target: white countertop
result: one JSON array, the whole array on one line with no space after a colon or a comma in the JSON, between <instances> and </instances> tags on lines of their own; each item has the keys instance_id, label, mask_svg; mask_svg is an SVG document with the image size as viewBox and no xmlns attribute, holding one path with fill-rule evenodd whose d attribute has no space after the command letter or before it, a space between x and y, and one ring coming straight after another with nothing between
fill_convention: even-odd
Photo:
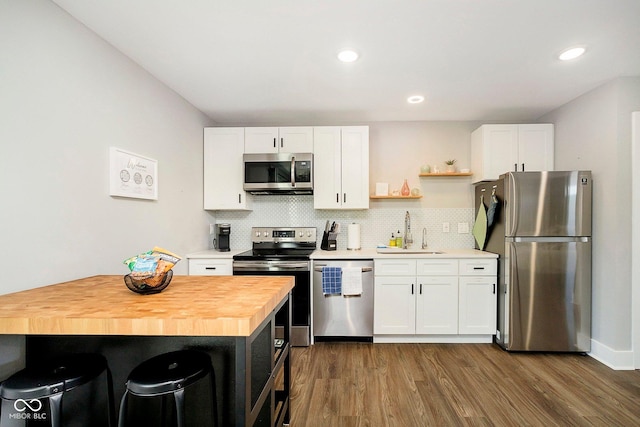
<instances>
[{"instance_id":1,"label":"white countertop","mask_svg":"<svg viewBox=\"0 0 640 427\"><path fill-rule=\"evenodd\" d=\"M235 255L246 251L251 249L246 247L245 249L233 250L222 252L214 249L210 249L192 253L186 255L186 259L230 259Z\"/></svg>"},{"instance_id":2,"label":"white countertop","mask_svg":"<svg viewBox=\"0 0 640 427\"><path fill-rule=\"evenodd\" d=\"M397 253L378 253L376 249L349 250L326 251L318 249L311 254L311 259L366 259L411 258L497 258L498 254L472 249L441 249L442 253L438 254L426 253L402 253L399 248Z\"/></svg>"},{"instance_id":3,"label":"white countertop","mask_svg":"<svg viewBox=\"0 0 640 427\"><path fill-rule=\"evenodd\" d=\"M439 254L417 253L401 253L399 249L397 253L378 253L374 247L370 249L325 251L317 248L310 256L311 260L318 259L372 259L376 258L380 259L397 258L470 258L474 257L481 258L497 258L498 254L472 249L440 249L444 253ZM231 250L227 252L221 252L214 249L210 249L192 253L186 255L186 259L230 259L235 255L250 249Z\"/></svg>"}]
</instances>

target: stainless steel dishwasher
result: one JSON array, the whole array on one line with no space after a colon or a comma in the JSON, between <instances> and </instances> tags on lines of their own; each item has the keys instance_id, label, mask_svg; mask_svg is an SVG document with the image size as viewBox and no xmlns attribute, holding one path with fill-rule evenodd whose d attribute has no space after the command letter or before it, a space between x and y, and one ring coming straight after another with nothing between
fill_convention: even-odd
<instances>
[{"instance_id":1,"label":"stainless steel dishwasher","mask_svg":"<svg viewBox=\"0 0 640 427\"><path fill-rule=\"evenodd\" d=\"M313 334L317 341L329 339L342 339L372 341L373 331L374 283L373 260L314 260L313 283L314 292L313 299ZM362 294L346 296L340 295L324 295L322 288L322 270L323 266L339 267L343 268L352 267L360 268L362 272Z\"/></svg>"}]
</instances>

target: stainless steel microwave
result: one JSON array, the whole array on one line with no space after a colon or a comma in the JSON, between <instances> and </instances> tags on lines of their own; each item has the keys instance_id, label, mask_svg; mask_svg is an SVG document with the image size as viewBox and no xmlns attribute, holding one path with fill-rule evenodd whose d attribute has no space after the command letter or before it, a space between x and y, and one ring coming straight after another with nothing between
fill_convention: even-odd
<instances>
[{"instance_id":1,"label":"stainless steel microwave","mask_svg":"<svg viewBox=\"0 0 640 427\"><path fill-rule=\"evenodd\" d=\"M244 190L252 194L313 194L313 153L275 153L273 154L243 154L244 172Z\"/></svg>"}]
</instances>

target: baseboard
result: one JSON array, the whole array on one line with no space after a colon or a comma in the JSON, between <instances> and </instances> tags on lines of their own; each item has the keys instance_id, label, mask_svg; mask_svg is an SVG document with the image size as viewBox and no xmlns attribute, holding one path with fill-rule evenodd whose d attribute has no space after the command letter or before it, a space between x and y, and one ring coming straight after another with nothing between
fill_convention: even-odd
<instances>
[{"instance_id":1,"label":"baseboard","mask_svg":"<svg viewBox=\"0 0 640 427\"><path fill-rule=\"evenodd\" d=\"M374 335L373 340L374 343L493 343L493 335Z\"/></svg>"},{"instance_id":2,"label":"baseboard","mask_svg":"<svg viewBox=\"0 0 640 427\"><path fill-rule=\"evenodd\" d=\"M623 351L615 350L593 339L591 341L591 350L588 355L614 370L634 370L634 355L632 350Z\"/></svg>"}]
</instances>

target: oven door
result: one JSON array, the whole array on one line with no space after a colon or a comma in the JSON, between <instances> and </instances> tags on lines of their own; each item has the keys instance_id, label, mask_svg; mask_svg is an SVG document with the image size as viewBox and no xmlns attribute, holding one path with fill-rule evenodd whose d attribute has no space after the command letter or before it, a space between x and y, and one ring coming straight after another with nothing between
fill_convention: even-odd
<instances>
[{"instance_id":1,"label":"oven door","mask_svg":"<svg viewBox=\"0 0 640 427\"><path fill-rule=\"evenodd\" d=\"M313 168L312 164L313 154L309 153L294 154L287 153L283 154L243 154L244 170L244 180L243 189L253 194L288 193L312 194L313 188Z\"/></svg>"},{"instance_id":2,"label":"oven door","mask_svg":"<svg viewBox=\"0 0 640 427\"><path fill-rule=\"evenodd\" d=\"M295 280L295 285L292 291L291 301L292 315L291 346L309 346L310 342L310 312L311 308L310 299L311 290L310 281L311 276L310 267L310 261L238 261L234 260L233 265L233 275L270 276L294 276ZM280 323L276 315L276 326Z\"/></svg>"}]
</instances>

